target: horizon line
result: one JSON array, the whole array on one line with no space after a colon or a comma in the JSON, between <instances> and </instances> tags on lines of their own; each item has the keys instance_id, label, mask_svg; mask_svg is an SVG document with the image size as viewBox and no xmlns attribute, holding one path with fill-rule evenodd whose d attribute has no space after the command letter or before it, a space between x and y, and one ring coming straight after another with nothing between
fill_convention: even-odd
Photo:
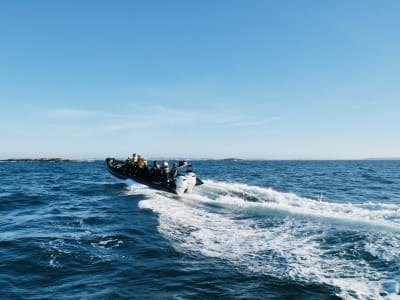
<instances>
[{"instance_id":1,"label":"horizon line","mask_svg":"<svg viewBox=\"0 0 400 300\"><path fill-rule=\"evenodd\" d=\"M219 158L205 157L195 157L173 156L162 157L158 156L150 157L146 160L164 160L162 159L170 160L215 160L248 161L338 161L371 160L400 160L400 157L375 157L353 158L252 158L230 157ZM90 157L76 157L76 158L57 156L35 156L31 157L25 156L17 156L15 157L7 157L9 158L0 157L0 161L9 161L24 160L56 159L76 161L98 161L105 160L106 157L100 157L96 156Z\"/></svg>"}]
</instances>

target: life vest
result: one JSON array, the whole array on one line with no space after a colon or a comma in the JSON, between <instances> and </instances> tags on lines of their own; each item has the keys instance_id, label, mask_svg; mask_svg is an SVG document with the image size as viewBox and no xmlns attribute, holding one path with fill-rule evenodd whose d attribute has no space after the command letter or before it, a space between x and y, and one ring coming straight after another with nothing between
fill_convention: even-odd
<instances>
[{"instance_id":1,"label":"life vest","mask_svg":"<svg viewBox=\"0 0 400 300\"><path fill-rule=\"evenodd\" d=\"M139 168L143 168L145 166L145 162L144 159L140 158L138 160L138 166Z\"/></svg>"}]
</instances>

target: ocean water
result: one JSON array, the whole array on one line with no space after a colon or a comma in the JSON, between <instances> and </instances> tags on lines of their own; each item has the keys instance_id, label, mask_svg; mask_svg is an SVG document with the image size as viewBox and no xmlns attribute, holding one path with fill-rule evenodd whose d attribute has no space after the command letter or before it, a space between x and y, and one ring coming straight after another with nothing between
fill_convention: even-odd
<instances>
[{"instance_id":1,"label":"ocean water","mask_svg":"<svg viewBox=\"0 0 400 300\"><path fill-rule=\"evenodd\" d=\"M102 161L87 162L31 163L0 163L0 299L400 299L400 161L193 161L195 169L205 184L196 188L195 193L181 197L160 191L155 191L131 181L122 181L108 174Z\"/></svg>"}]
</instances>

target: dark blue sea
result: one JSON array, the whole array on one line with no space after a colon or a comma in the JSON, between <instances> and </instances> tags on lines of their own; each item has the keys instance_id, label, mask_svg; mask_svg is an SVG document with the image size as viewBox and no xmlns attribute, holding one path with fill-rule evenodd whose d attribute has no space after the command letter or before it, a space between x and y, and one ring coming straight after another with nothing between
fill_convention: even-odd
<instances>
[{"instance_id":1,"label":"dark blue sea","mask_svg":"<svg viewBox=\"0 0 400 300\"><path fill-rule=\"evenodd\" d=\"M400 299L400 161L193 161L196 172L206 183L197 187L194 194L181 196L153 190L133 182L119 180L108 173L103 161L83 162L0 162L0 299L365 299Z\"/></svg>"}]
</instances>

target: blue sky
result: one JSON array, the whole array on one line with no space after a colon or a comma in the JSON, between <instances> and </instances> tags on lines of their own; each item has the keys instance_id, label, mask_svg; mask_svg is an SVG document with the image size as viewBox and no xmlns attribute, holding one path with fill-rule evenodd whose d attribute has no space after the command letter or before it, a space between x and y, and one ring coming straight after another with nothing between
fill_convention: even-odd
<instances>
[{"instance_id":1,"label":"blue sky","mask_svg":"<svg viewBox=\"0 0 400 300\"><path fill-rule=\"evenodd\" d=\"M108 156L125 157L136 151L147 157L165 157L218 158L230 157L276 159L400 157L400 76L399 1L338 0L334 1L99 1L4 1L0 2L0 133L1 141L0 158L56 156L76 158L102 158Z\"/></svg>"}]
</instances>

